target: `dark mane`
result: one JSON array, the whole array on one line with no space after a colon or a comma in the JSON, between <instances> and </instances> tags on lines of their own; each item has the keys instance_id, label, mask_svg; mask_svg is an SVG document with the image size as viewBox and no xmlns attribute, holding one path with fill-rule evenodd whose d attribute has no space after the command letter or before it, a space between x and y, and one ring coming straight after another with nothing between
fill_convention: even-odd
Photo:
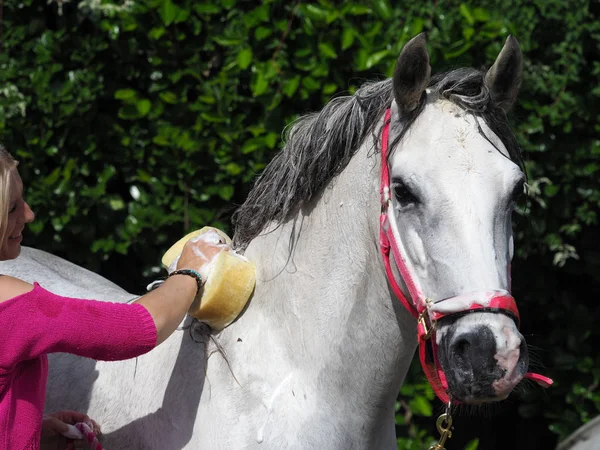
<instances>
[{"instance_id":1,"label":"dark mane","mask_svg":"<svg viewBox=\"0 0 600 450\"><path fill-rule=\"evenodd\" d=\"M284 137L285 145L267 166L256 182L245 202L232 216L235 229L234 247L244 249L269 223L282 224L301 206L307 203L344 169L367 135L374 132L376 126L393 100L392 79L377 82L366 83L352 96L339 97L332 100L319 112L310 114L300 118L285 130ZM477 116L482 117L507 148L511 159L521 164L522 159L518 145L504 112L493 104L488 90L484 83L484 72L473 69L458 69L433 76L428 84L431 92L451 101ZM406 130L424 106L422 102L416 113L400 126Z\"/></svg>"}]
</instances>

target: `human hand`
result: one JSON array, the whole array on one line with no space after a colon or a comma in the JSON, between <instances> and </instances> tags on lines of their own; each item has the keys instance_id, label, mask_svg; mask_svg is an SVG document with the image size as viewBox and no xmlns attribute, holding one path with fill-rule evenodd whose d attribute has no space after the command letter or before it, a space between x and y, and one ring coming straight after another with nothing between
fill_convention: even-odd
<instances>
[{"instance_id":1,"label":"human hand","mask_svg":"<svg viewBox=\"0 0 600 450\"><path fill-rule=\"evenodd\" d=\"M217 232L211 230L189 240L185 245L180 256L176 262L176 269L191 269L199 272L205 283L210 273L211 263L221 251L229 251L231 248Z\"/></svg>"},{"instance_id":2,"label":"human hand","mask_svg":"<svg viewBox=\"0 0 600 450\"><path fill-rule=\"evenodd\" d=\"M88 423L92 427L95 434L97 435L101 433L99 425L85 414L70 410L64 410L44 416L42 423L42 440L48 440L53 437L62 436L72 439L65 443L64 449L72 449L79 444L83 444L83 440L81 440L81 435L73 425L80 422Z\"/></svg>"}]
</instances>

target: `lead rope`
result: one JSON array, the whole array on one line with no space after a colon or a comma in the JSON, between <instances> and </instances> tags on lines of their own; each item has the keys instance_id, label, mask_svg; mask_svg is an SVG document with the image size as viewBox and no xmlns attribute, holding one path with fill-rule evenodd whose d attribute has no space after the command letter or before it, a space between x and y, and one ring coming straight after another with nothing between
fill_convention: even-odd
<instances>
[{"instance_id":1,"label":"lead rope","mask_svg":"<svg viewBox=\"0 0 600 450\"><path fill-rule=\"evenodd\" d=\"M68 430L61 434L68 439L73 440L85 440L91 449L92 450L104 450L93 430L93 424L84 422L80 422L73 425L67 424ZM71 446L66 448L72 448Z\"/></svg>"},{"instance_id":2,"label":"lead rope","mask_svg":"<svg viewBox=\"0 0 600 450\"><path fill-rule=\"evenodd\" d=\"M89 445L92 450L104 450L98 439L91 426L84 422L81 422L74 425L83 436L85 440Z\"/></svg>"}]
</instances>

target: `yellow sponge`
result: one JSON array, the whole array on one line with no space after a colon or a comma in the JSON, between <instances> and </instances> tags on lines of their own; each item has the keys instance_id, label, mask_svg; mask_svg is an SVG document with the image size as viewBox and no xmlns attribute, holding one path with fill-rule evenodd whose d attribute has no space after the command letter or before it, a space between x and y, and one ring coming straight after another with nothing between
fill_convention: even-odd
<instances>
[{"instance_id":1,"label":"yellow sponge","mask_svg":"<svg viewBox=\"0 0 600 450\"><path fill-rule=\"evenodd\" d=\"M204 287L201 297L196 299L190 308L189 313L215 330L221 330L235 320L247 303L254 289L256 277L255 272L255 266L244 257L232 251L221 251L210 265L210 274ZM190 239L211 230L215 231L224 239L226 243L231 244L231 240L226 234L219 230L211 227L205 227L188 234L173 245L163 256L162 263L165 267L169 267L180 254L186 242Z\"/></svg>"}]
</instances>

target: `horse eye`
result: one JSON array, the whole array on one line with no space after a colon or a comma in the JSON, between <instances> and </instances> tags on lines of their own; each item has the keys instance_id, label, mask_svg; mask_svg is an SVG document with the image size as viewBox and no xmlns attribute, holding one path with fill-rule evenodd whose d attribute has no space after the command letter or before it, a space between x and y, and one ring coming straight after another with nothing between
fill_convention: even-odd
<instances>
[{"instance_id":1,"label":"horse eye","mask_svg":"<svg viewBox=\"0 0 600 450\"><path fill-rule=\"evenodd\" d=\"M394 182L392 188L393 186L393 191L397 201L400 205L402 207L418 203L418 199L417 198L404 183L398 182Z\"/></svg>"},{"instance_id":2,"label":"horse eye","mask_svg":"<svg viewBox=\"0 0 600 450\"><path fill-rule=\"evenodd\" d=\"M517 183L513 190L511 194L511 200L514 202L518 201L520 197L522 197L526 190L526 182L524 181L519 181L521 182Z\"/></svg>"}]
</instances>

